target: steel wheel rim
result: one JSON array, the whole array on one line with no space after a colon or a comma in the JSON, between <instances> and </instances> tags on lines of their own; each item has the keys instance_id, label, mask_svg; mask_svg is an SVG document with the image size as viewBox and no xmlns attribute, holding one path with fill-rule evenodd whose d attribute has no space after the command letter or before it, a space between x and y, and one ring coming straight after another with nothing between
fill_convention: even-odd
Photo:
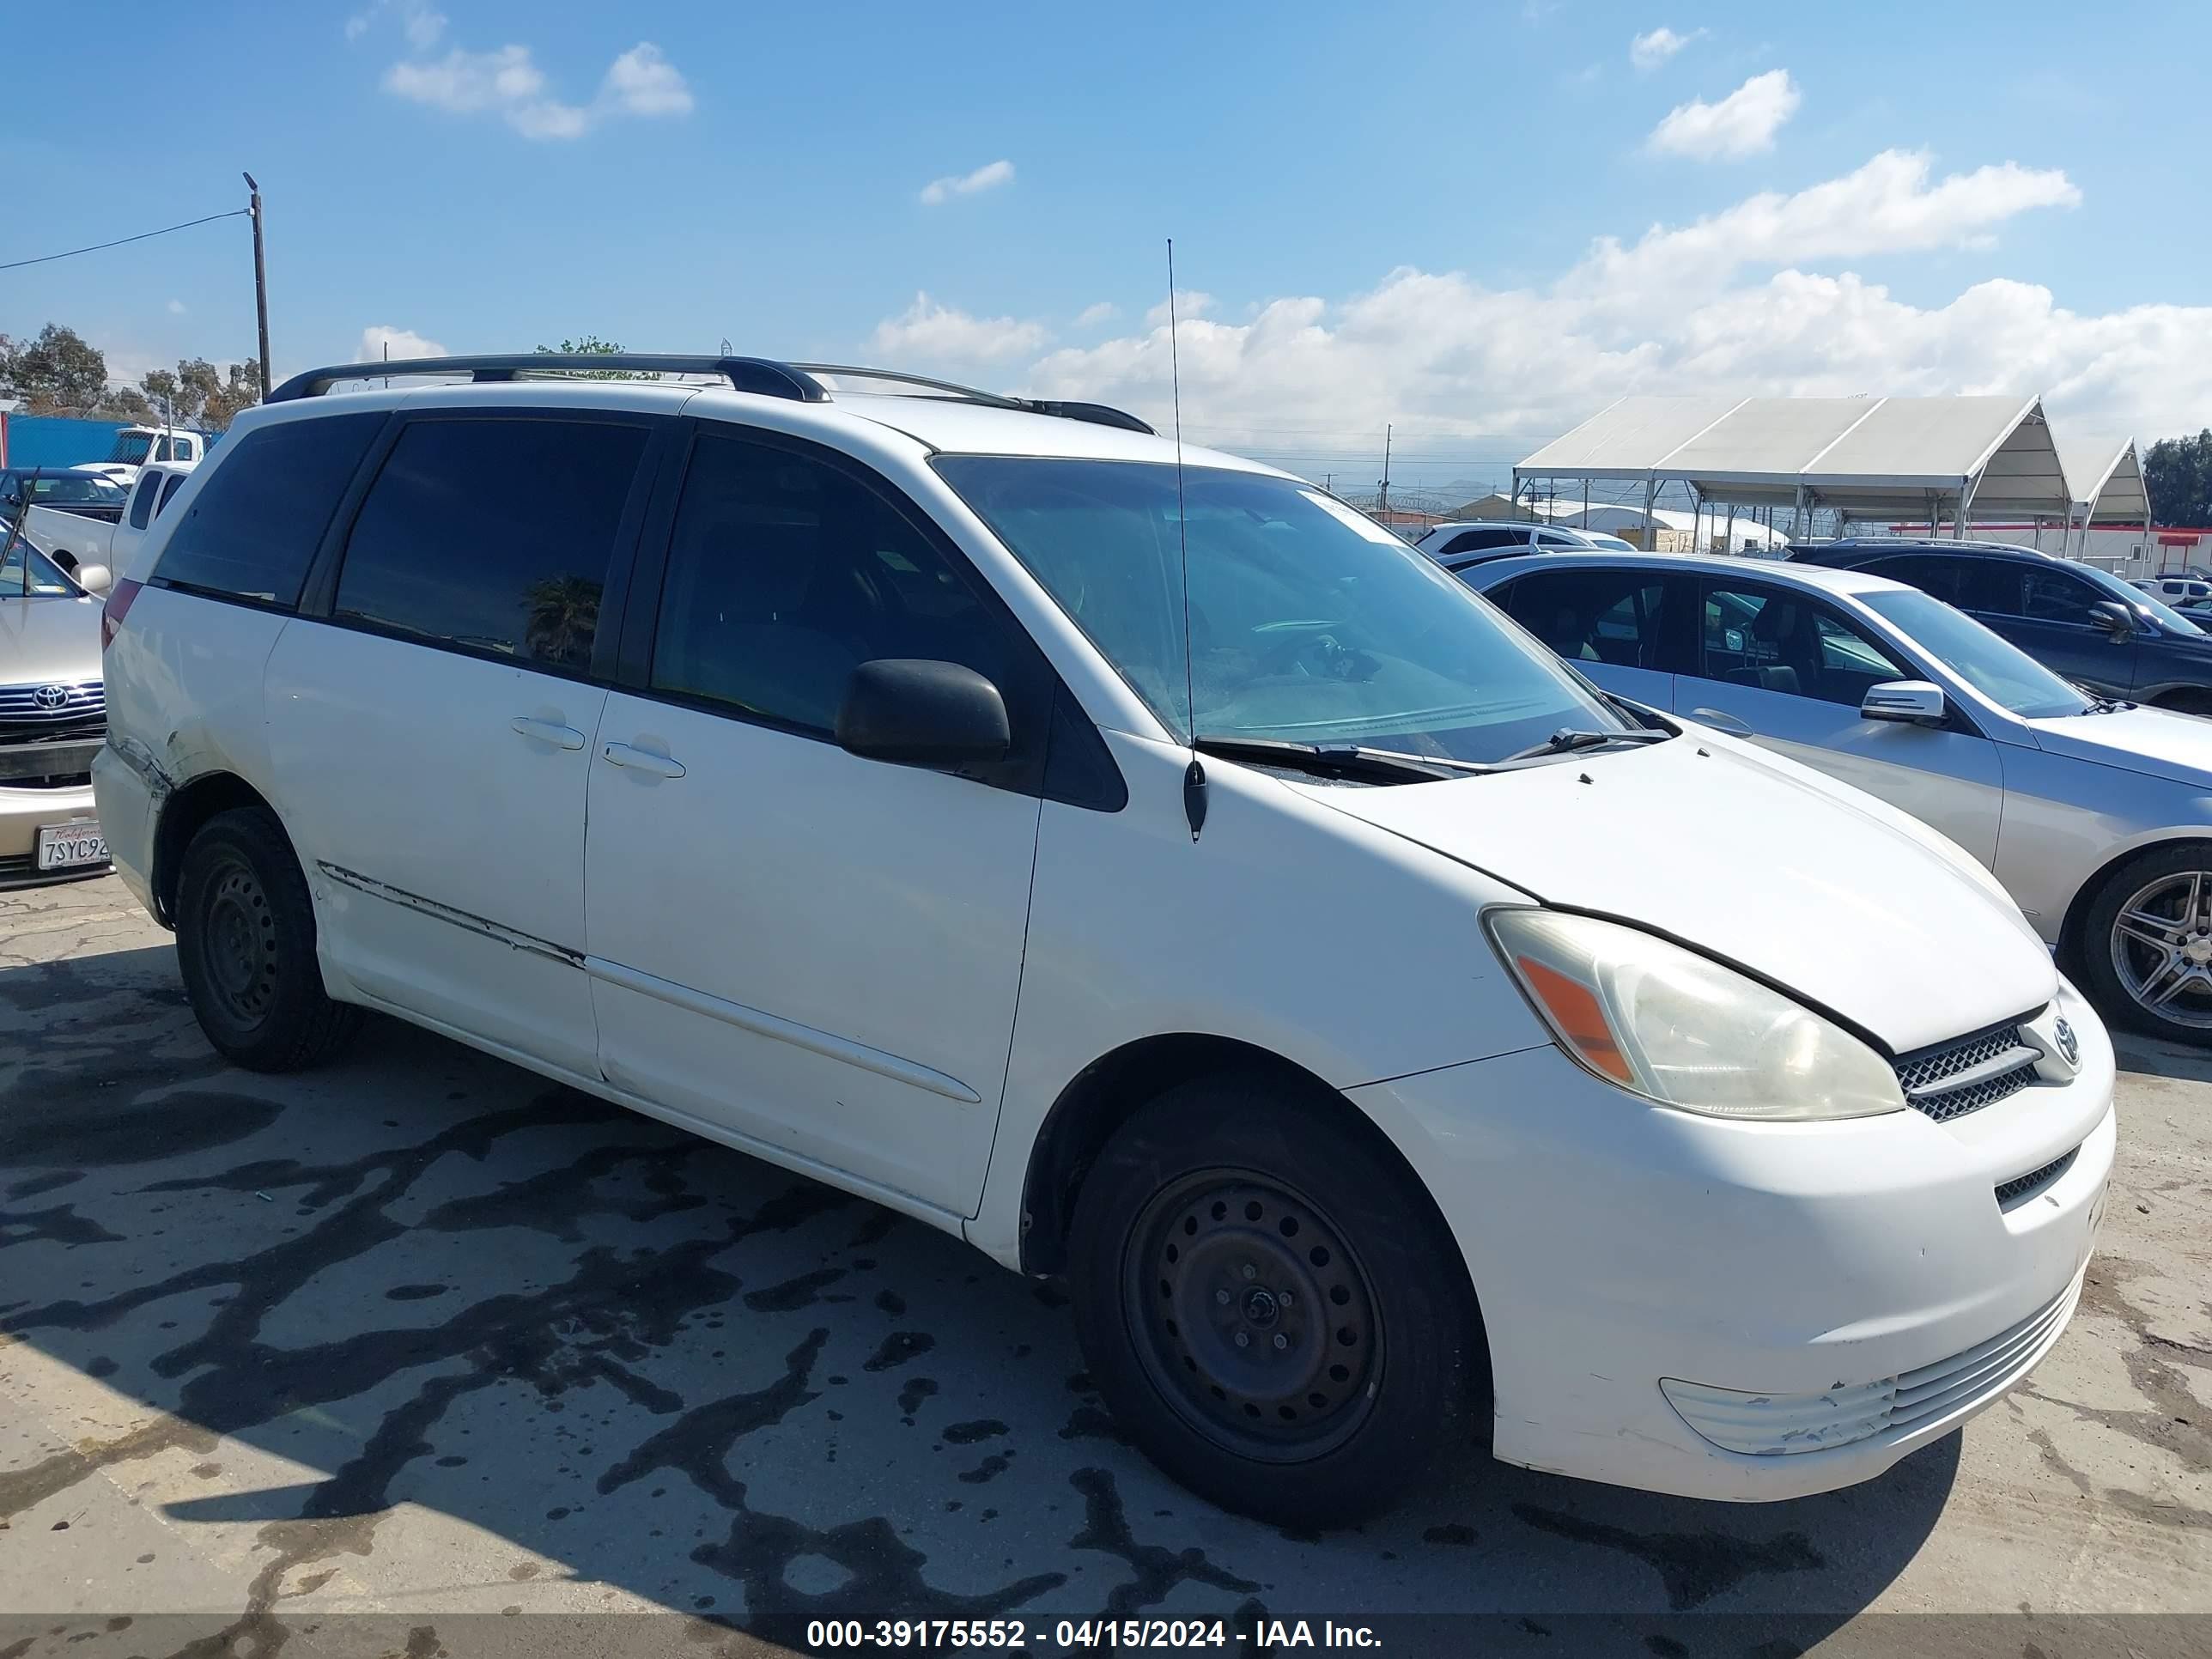
<instances>
[{"instance_id":1,"label":"steel wheel rim","mask_svg":"<svg viewBox=\"0 0 2212 1659\"><path fill-rule=\"evenodd\" d=\"M224 864L213 882L203 912L199 953L207 988L222 1012L238 1025L249 1027L261 1023L274 1000L276 981L276 919L263 887L249 868L235 862Z\"/></svg>"},{"instance_id":2,"label":"steel wheel rim","mask_svg":"<svg viewBox=\"0 0 2212 1659\"><path fill-rule=\"evenodd\" d=\"M2136 1005L2163 1021L2193 1029L2212 1030L2212 871L2185 871L2157 878L2140 889L2122 904L2112 925L2110 943L2111 961L2124 989Z\"/></svg>"},{"instance_id":3,"label":"steel wheel rim","mask_svg":"<svg viewBox=\"0 0 2212 1659\"><path fill-rule=\"evenodd\" d=\"M1250 1171L1212 1169L1176 1181L1149 1202L1131 1233L1122 1291L1134 1348L1150 1379L1180 1418L1213 1443L1242 1457L1277 1463L1309 1461L1342 1445L1368 1420L1381 1379L1384 1345L1371 1284L1340 1231L1316 1205L1280 1183Z\"/></svg>"}]
</instances>

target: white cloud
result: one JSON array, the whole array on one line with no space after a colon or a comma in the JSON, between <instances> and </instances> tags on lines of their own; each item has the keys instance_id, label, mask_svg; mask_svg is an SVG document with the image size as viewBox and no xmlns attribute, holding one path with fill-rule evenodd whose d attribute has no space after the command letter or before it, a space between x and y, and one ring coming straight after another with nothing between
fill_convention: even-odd
<instances>
[{"instance_id":1,"label":"white cloud","mask_svg":"<svg viewBox=\"0 0 2212 1659\"><path fill-rule=\"evenodd\" d=\"M1109 301L1099 301L1087 307L1074 318L1074 325L1079 327L1091 327L1115 319L1120 315L1118 307Z\"/></svg>"},{"instance_id":2,"label":"white cloud","mask_svg":"<svg viewBox=\"0 0 2212 1659\"><path fill-rule=\"evenodd\" d=\"M423 0L400 0L398 8L402 31L411 49L426 52L440 40L449 19ZM343 27L344 38L350 43L362 37L383 14L393 9L394 0L374 0L362 11L348 17Z\"/></svg>"},{"instance_id":3,"label":"white cloud","mask_svg":"<svg viewBox=\"0 0 2212 1659\"><path fill-rule=\"evenodd\" d=\"M1632 37L1629 49L1629 56L1632 65L1641 74L1655 70L1696 40L1705 36L1707 31L1700 27L1684 35L1669 27L1662 26Z\"/></svg>"},{"instance_id":4,"label":"white cloud","mask_svg":"<svg viewBox=\"0 0 2212 1659\"><path fill-rule=\"evenodd\" d=\"M1000 159L988 163L964 175L950 175L933 180L920 191L920 200L926 205L941 205L954 196L972 194L1010 183L1015 176L1015 167L1009 160Z\"/></svg>"},{"instance_id":5,"label":"white cloud","mask_svg":"<svg viewBox=\"0 0 2212 1659\"><path fill-rule=\"evenodd\" d=\"M1051 337L1041 323L1007 317L980 319L933 301L927 293L917 293L914 303L899 317L884 319L875 329L871 343L875 352L893 359L902 356L937 362L994 362L1039 350Z\"/></svg>"},{"instance_id":6,"label":"white cloud","mask_svg":"<svg viewBox=\"0 0 2212 1659\"><path fill-rule=\"evenodd\" d=\"M1775 70L1753 76L1716 104L1696 100L1675 106L1656 127L1647 141L1652 152L1682 155L1700 160L1738 159L1771 149L1777 131L1796 112L1802 95L1786 70Z\"/></svg>"},{"instance_id":7,"label":"white cloud","mask_svg":"<svg viewBox=\"0 0 2212 1659\"><path fill-rule=\"evenodd\" d=\"M1916 306L1863 272L1865 262L1983 242L2024 213L2075 204L2080 193L2064 175L2005 163L1938 177L1925 155L1891 151L1847 174L1793 194L1762 193L1692 224L1655 227L1632 240L1606 236L1554 281L1522 288L1492 289L1463 274L1400 268L1351 297L1279 296L1237 324L1183 313L1179 348L1185 428L1205 441L1278 456L1297 453L1285 424L1340 434L1312 440L1326 450L1395 421L1432 452L1476 457L1524 453L1626 392L1705 392L1788 395L2041 392L2062 430L2136 432L2147 440L2202 425L2212 399L2212 306L2144 306L2100 314L2070 312L2045 287L2004 278L1979 282L1947 301ZM1164 316L1127 335L1050 352L1001 378L1036 395L1101 399L1166 422L1170 357Z\"/></svg>"},{"instance_id":8,"label":"white cloud","mask_svg":"<svg viewBox=\"0 0 2212 1659\"><path fill-rule=\"evenodd\" d=\"M445 346L413 331L384 324L363 328L356 362L368 362L380 361L388 356L392 361L449 356Z\"/></svg>"},{"instance_id":9,"label":"white cloud","mask_svg":"<svg viewBox=\"0 0 2212 1659\"><path fill-rule=\"evenodd\" d=\"M1174 316L1179 325L1203 316L1213 309L1216 301L1211 294L1196 290L1178 289L1174 291ZM1169 323L1170 315L1168 302L1164 300L1146 310L1144 321L1150 327L1164 327Z\"/></svg>"},{"instance_id":10,"label":"white cloud","mask_svg":"<svg viewBox=\"0 0 2212 1659\"><path fill-rule=\"evenodd\" d=\"M456 47L437 60L395 62L385 73L385 88L400 97L457 115L496 112L513 130L532 139L570 139L582 136L605 119L619 116L654 117L689 114L695 105L687 82L655 45L643 41L613 59L593 100L586 106L566 102L550 94L547 79L527 46L512 44L481 53Z\"/></svg>"},{"instance_id":11,"label":"white cloud","mask_svg":"<svg viewBox=\"0 0 2212 1659\"><path fill-rule=\"evenodd\" d=\"M167 302L166 309L173 315L184 315L188 309L181 301L173 298Z\"/></svg>"}]
</instances>

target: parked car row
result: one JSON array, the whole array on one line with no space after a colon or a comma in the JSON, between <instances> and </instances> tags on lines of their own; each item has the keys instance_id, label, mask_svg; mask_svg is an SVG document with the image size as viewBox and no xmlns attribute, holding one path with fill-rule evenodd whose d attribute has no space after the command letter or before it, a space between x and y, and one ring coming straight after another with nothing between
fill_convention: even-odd
<instances>
[{"instance_id":1,"label":"parked car row","mask_svg":"<svg viewBox=\"0 0 2212 1659\"><path fill-rule=\"evenodd\" d=\"M2078 1298L2114 1155L2113 1054L2102 1023L1984 866L1905 811L1671 704L1856 676L1934 721L2007 711L1999 668L1899 691L1905 645L1868 622L1834 647L1757 592L1670 610L1668 573L1638 573L1574 635L1531 611L1534 638L1433 562L1319 489L1251 460L1177 445L1119 411L760 360L514 357L344 366L301 377L245 416L154 523L104 611L109 740L94 763L100 822L130 890L175 933L187 996L219 1053L264 1071L325 1060L374 1008L921 1218L1019 1271L1066 1279L1091 1372L1133 1443L1215 1502L1285 1522L1340 1523L1396 1498L1472 1443L1510 1462L1679 1494L1773 1499L1865 1480L2000 1398L2055 1344ZM1656 696L1668 629L1727 659L1712 690ZM1620 700L1595 683L1617 655L1644 695ZM664 378L549 381L564 366ZM1628 554L1558 553L1546 572ZM368 374L401 389L326 395Z\"/></svg>"},{"instance_id":2,"label":"parked car row","mask_svg":"<svg viewBox=\"0 0 2212 1659\"><path fill-rule=\"evenodd\" d=\"M100 603L24 531L0 523L0 889L98 873L107 866L107 852L96 823L89 771L106 731L100 666Z\"/></svg>"}]
</instances>

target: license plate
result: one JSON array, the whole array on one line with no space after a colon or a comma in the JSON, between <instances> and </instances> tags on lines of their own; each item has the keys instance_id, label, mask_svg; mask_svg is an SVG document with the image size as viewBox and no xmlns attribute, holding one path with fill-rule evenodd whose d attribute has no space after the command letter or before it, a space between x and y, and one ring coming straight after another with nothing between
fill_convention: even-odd
<instances>
[{"instance_id":1,"label":"license plate","mask_svg":"<svg viewBox=\"0 0 2212 1659\"><path fill-rule=\"evenodd\" d=\"M62 824L42 826L37 831L35 868L41 872L106 864L110 860L107 844L96 821L81 820Z\"/></svg>"}]
</instances>

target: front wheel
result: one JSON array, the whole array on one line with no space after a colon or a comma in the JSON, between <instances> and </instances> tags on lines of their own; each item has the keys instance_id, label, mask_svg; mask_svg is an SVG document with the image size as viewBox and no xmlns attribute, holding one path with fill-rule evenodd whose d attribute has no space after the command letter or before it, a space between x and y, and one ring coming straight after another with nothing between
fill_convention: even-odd
<instances>
[{"instance_id":1,"label":"front wheel","mask_svg":"<svg viewBox=\"0 0 2212 1659\"><path fill-rule=\"evenodd\" d=\"M210 1044L229 1061L252 1070L279 1073L305 1069L335 1055L359 1029L362 1012L327 997L317 962L313 908L303 874L282 830L266 811L236 809L218 814L198 830L185 851L178 889L176 927L179 968L191 1006Z\"/></svg>"},{"instance_id":2,"label":"front wheel","mask_svg":"<svg viewBox=\"0 0 2212 1659\"><path fill-rule=\"evenodd\" d=\"M2092 902L2082 925L2081 953L2085 988L2107 1017L2154 1035L2201 1044L2212 1044L2212 845L2194 843L2149 850L2127 861L2108 877Z\"/></svg>"},{"instance_id":3,"label":"front wheel","mask_svg":"<svg viewBox=\"0 0 2212 1659\"><path fill-rule=\"evenodd\" d=\"M1462 1449L1487 1363L1455 1243L1417 1182L1342 1103L1315 1103L1263 1079L1223 1077L1181 1085L1139 1110L1101 1152L1078 1198L1070 1243L1070 1276L1080 1336L1093 1378L1130 1439L1169 1475L1219 1505L1286 1525L1348 1524L1423 1486L1443 1454Z\"/></svg>"}]
</instances>

